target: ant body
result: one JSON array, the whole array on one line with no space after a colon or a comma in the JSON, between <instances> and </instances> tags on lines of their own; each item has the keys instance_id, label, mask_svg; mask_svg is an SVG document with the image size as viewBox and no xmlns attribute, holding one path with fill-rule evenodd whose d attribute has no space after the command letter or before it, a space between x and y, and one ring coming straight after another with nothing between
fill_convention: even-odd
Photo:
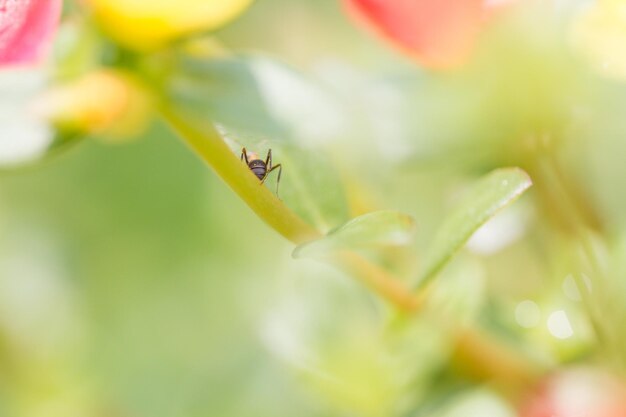
<instances>
[{"instance_id":1,"label":"ant body","mask_svg":"<svg viewBox=\"0 0 626 417\"><path fill-rule=\"evenodd\" d=\"M281 164L273 165L272 162L272 150L269 148L265 161L261 160L258 155L252 152L248 153L244 147L241 154L241 161L245 161L250 170L255 174L262 184L264 183L270 173L276 169L278 169L278 174L276 186L276 194L278 197L278 188L281 176L282 170Z\"/></svg>"}]
</instances>

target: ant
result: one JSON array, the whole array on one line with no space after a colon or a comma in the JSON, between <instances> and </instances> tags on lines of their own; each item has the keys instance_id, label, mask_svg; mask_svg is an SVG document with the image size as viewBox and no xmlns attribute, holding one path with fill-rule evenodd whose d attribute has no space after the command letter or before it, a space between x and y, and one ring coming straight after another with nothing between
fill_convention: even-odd
<instances>
[{"instance_id":1,"label":"ant","mask_svg":"<svg viewBox=\"0 0 626 417\"><path fill-rule=\"evenodd\" d=\"M255 174L262 184L264 183L270 173L276 169L278 169L278 175L276 185L276 194L278 197L278 188L282 171L282 164L272 165L272 150L269 148L265 161L259 159L258 155L252 152L248 153L244 147L241 154L241 161L245 161L250 170Z\"/></svg>"}]
</instances>

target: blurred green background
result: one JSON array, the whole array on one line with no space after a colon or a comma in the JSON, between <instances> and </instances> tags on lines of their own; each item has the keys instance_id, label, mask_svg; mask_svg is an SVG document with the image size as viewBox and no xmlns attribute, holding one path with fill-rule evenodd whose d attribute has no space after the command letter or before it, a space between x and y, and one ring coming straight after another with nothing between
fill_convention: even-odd
<instances>
[{"instance_id":1,"label":"blurred green background","mask_svg":"<svg viewBox=\"0 0 626 417\"><path fill-rule=\"evenodd\" d=\"M331 275L336 274L309 261L292 262L290 246L264 224L194 155L162 123L155 123L141 138L129 144L110 147L92 139L40 166L0 173L0 319L5 358L32 379L4 377L0 415L66 416L75 415L130 416L288 416L325 415L293 382L293 378L261 342L258 327L265 310L273 303L277 286L289 267L310 274L312 269ZM276 52L301 48L312 37L284 26L286 14L301 14L304 20L327 16L343 20L335 3L261 1L224 34L224 41L235 47L279 46Z\"/></svg>"},{"instance_id":2,"label":"blurred green background","mask_svg":"<svg viewBox=\"0 0 626 417\"><path fill-rule=\"evenodd\" d=\"M283 264L291 260L286 245L270 230L258 221L246 207L162 126L154 126L141 141L122 147L103 146L92 141L38 169L2 175L2 324L10 339L12 353L43 374L50 373L52 387L23 394L57 397L56 379L71 373L69 384L79 390L95 390L134 415L170 416L209 415L289 415L291 409L280 404L300 401L292 392L285 375L260 344L256 328L263 307L268 304ZM281 399L280 403L269 398L270 392Z\"/></svg>"},{"instance_id":3,"label":"blurred green background","mask_svg":"<svg viewBox=\"0 0 626 417\"><path fill-rule=\"evenodd\" d=\"M397 318L345 275L314 261L291 259L293 247L260 221L229 188L158 119L137 140L112 145L95 136L38 165L0 172L0 364L0 416L267 417L383 416L407 399L399 386L409 381L411 402L426 398L445 404L432 415L511 417L513 407L489 390L452 379L443 363L449 348L447 329L433 329L422 323L395 339L383 328ZM351 23L337 0L257 0L247 12L215 35L231 49L275 56L322 83L350 113L348 133L330 147L333 162L358 176L379 206L407 211L418 220L417 252L424 251L445 214L467 184L494 168L516 164L534 174L541 175L541 134L548 137L546 148L561 159L577 190L600 219L616 276L622 272L626 173L622 83L597 78L567 51L558 28L520 18L510 33L496 26L494 38L471 69L458 75L431 75ZM463 320L474 320L499 333L545 364L590 358L591 323L581 312L580 295L571 288L570 236L550 217L551 199L543 200L541 182L511 210L499 227L508 231L496 254L476 240L443 274L443 304ZM319 172L305 158L324 148L301 147L285 166L285 203L298 206L291 182L301 162L306 179ZM411 269L411 253L399 251L381 259L401 271ZM477 402L448 412L448 400L469 391ZM544 323L558 311L565 312L565 336L552 328ZM339 225L347 215L339 210L326 214ZM511 41L517 48L497 58ZM542 325L533 319L540 305ZM408 416L431 415L428 408ZM421 370L408 376L409 363ZM310 189L321 197L326 190Z\"/></svg>"}]
</instances>

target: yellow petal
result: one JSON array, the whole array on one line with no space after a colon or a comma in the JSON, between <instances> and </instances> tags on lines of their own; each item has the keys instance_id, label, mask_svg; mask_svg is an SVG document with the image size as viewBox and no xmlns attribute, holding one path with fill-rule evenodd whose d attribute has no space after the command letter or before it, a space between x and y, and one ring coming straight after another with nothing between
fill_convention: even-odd
<instances>
[{"instance_id":1,"label":"yellow petal","mask_svg":"<svg viewBox=\"0 0 626 417\"><path fill-rule=\"evenodd\" d=\"M108 140L117 141L136 136L142 131L148 120L150 112L150 100L139 84L132 79L130 75L118 71L108 70L97 70L69 83L53 87L37 98L33 104L33 110L41 118L49 121L61 129L73 132L92 133L99 133Z\"/></svg>"},{"instance_id":2,"label":"yellow petal","mask_svg":"<svg viewBox=\"0 0 626 417\"><path fill-rule=\"evenodd\" d=\"M225 24L239 15L249 6L252 0L88 0L91 4L96 18L107 33L121 43L134 49L145 50L154 48L180 36L199 31L215 29Z\"/></svg>"},{"instance_id":3,"label":"yellow petal","mask_svg":"<svg viewBox=\"0 0 626 417\"><path fill-rule=\"evenodd\" d=\"M575 22L573 29L573 40L575 48L583 54L600 73L609 77L626 80L626 22L626 0L604 0L595 3L581 14Z\"/></svg>"}]
</instances>

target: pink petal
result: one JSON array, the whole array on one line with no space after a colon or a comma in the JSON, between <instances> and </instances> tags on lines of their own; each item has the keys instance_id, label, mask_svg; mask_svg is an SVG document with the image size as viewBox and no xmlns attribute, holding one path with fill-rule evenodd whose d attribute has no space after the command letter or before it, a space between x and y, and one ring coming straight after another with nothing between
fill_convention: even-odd
<instances>
[{"instance_id":1,"label":"pink petal","mask_svg":"<svg viewBox=\"0 0 626 417\"><path fill-rule=\"evenodd\" d=\"M424 65L433 68L446 68L458 65L466 59L472 50L480 29L485 9L484 0L345 0L350 10L384 36L414 57Z\"/></svg>"},{"instance_id":2,"label":"pink petal","mask_svg":"<svg viewBox=\"0 0 626 417\"><path fill-rule=\"evenodd\" d=\"M520 415L525 417L626 417L626 387L623 381L600 370L588 368L574 368L566 370L561 370L541 381L534 392L523 402Z\"/></svg>"},{"instance_id":3,"label":"pink petal","mask_svg":"<svg viewBox=\"0 0 626 417\"><path fill-rule=\"evenodd\" d=\"M62 6L62 0L0 0L0 64L27 64L39 60L46 52L58 23Z\"/></svg>"}]
</instances>

